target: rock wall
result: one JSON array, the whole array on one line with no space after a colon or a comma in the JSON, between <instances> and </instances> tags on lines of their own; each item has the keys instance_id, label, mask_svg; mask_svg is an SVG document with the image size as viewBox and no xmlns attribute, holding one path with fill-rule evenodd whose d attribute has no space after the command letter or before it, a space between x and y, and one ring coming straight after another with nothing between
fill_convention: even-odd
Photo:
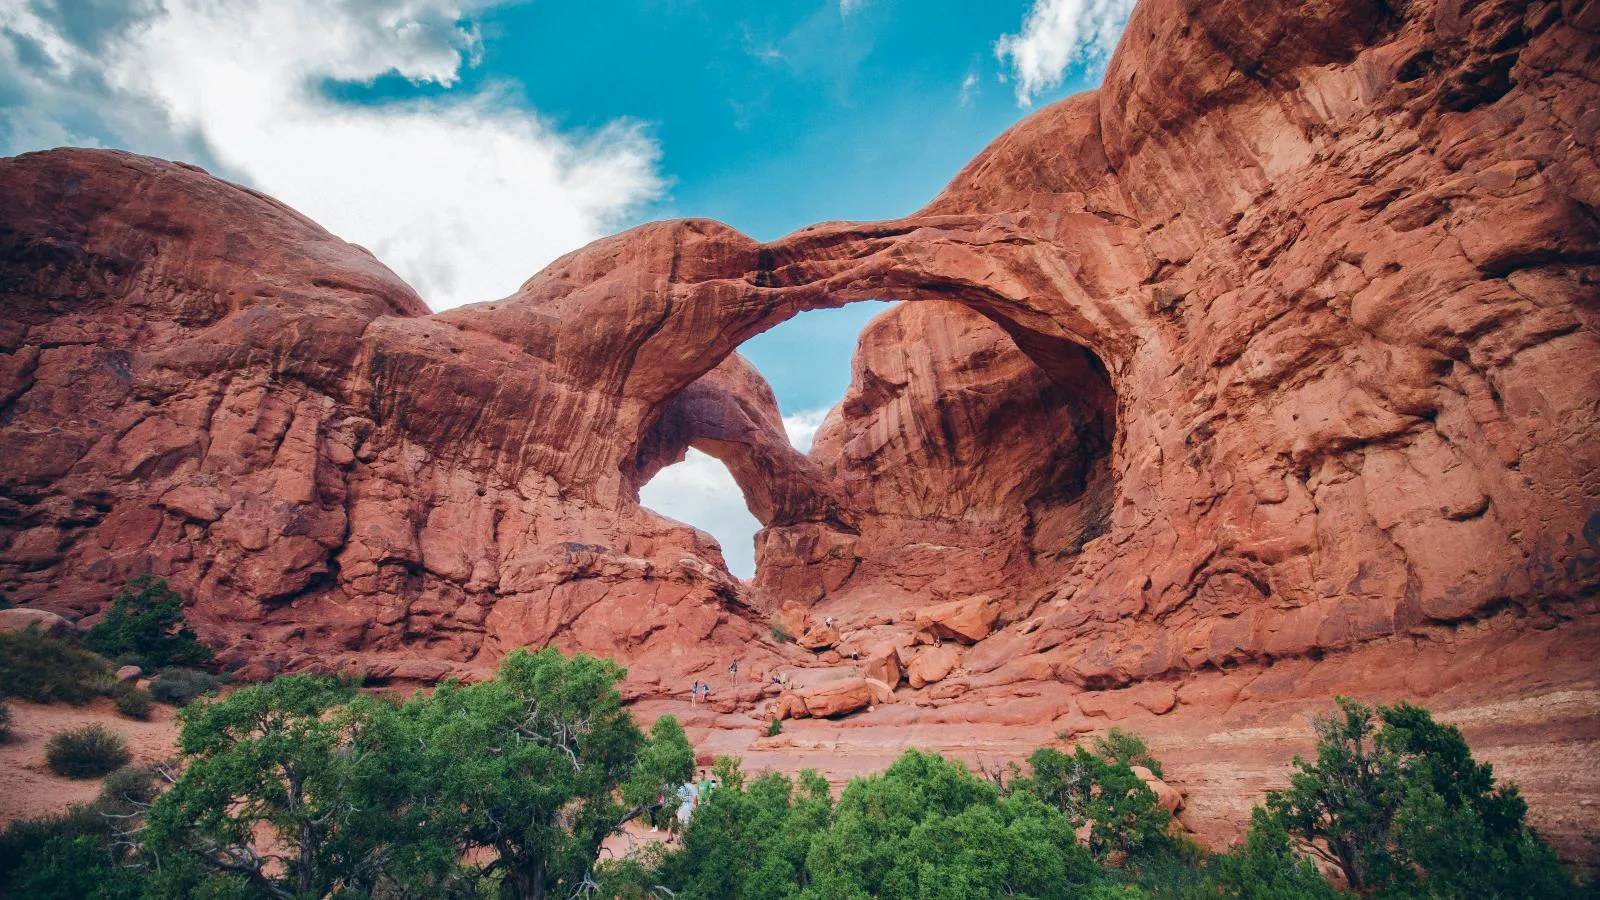
<instances>
[{"instance_id":1,"label":"rock wall","mask_svg":"<svg viewBox=\"0 0 1600 900\"><path fill-rule=\"evenodd\" d=\"M736 656L749 674L820 666L887 641L916 663L917 613L932 602L994 604L993 634L918 668L929 705L976 695L1052 720L1104 710L1097 691L1134 685L1181 704L1173 685L1330 659L1426 658L1440 647L1538 644L1540 654L1506 657L1493 690L1594 686L1564 661L1592 658L1600 571L1600 40L1600 4L1575 0L1219 3L1143 0L1099 89L1045 108L996 139L925 209L900 221L820 224L765 245L705 219L648 224L561 258L506 298L435 315L379 262L270 199L187 167L108 151L64 150L0 160L0 588L17 602L92 617L128 575L154 570L186 592L202 635L255 672L354 664L395 680L484 671L510 647L550 643L624 658L634 696L669 695ZM865 299L916 300L879 318L863 336L849 392L806 457L786 445L770 392L734 348L798 312ZM709 537L638 507L637 487L692 445L726 460L763 524L754 583L733 580ZM770 612L836 619L810 652L772 639ZM1019 684L1061 705L1015 705Z\"/></svg>"}]
</instances>

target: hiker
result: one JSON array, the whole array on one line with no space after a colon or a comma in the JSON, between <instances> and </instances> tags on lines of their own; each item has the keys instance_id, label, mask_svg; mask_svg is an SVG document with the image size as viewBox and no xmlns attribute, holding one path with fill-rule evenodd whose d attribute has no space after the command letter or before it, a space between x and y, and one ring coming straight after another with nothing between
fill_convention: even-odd
<instances>
[{"instance_id":1,"label":"hiker","mask_svg":"<svg viewBox=\"0 0 1600 900\"><path fill-rule=\"evenodd\" d=\"M668 843L674 842L677 833L686 827L693 815L694 809L698 799L698 790L693 782L685 782L676 790L675 795L679 802L675 817L668 821Z\"/></svg>"},{"instance_id":2,"label":"hiker","mask_svg":"<svg viewBox=\"0 0 1600 900\"><path fill-rule=\"evenodd\" d=\"M699 796L703 798L709 799L711 792L719 786L714 778L705 769L701 769L701 781L696 785Z\"/></svg>"},{"instance_id":3,"label":"hiker","mask_svg":"<svg viewBox=\"0 0 1600 900\"><path fill-rule=\"evenodd\" d=\"M730 663L729 672L731 678L737 678L738 668L737 660L735 660Z\"/></svg>"},{"instance_id":4,"label":"hiker","mask_svg":"<svg viewBox=\"0 0 1600 900\"><path fill-rule=\"evenodd\" d=\"M697 679L694 683L691 692L691 699L692 705L697 704L700 698L701 692L701 682Z\"/></svg>"}]
</instances>

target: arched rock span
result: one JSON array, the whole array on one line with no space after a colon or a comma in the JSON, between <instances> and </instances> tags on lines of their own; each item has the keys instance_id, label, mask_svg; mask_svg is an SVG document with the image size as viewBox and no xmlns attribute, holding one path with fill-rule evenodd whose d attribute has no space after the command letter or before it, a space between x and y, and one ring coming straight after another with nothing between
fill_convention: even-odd
<instances>
[{"instance_id":1,"label":"arched rock span","mask_svg":"<svg viewBox=\"0 0 1600 900\"><path fill-rule=\"evenodd\" d=\"M111 152L62 150L0 161L0 500L0 583L14 600L88 615L130 574L154 569L188 593L201 632L258 672L359 662L384 677L425 679L488 666L510 647L550 642L627 659L635 696L663 695L737 651L753 672L802 658L768 639L760 606L818 586L774 577L754 592L728 577L709 541L638 507L634 496L662 415L750 336L800 311L864 298L953 301L982 316L898 313L905 337L863 351L887 368L899 346L949 332L938 365L957 369L997 326L1052 385L1080 383L1091 353L1115 399L1107 467L1103 533L1023 529L994 539L1019 561L978 570L1004 584L998 632L967 652L942 704L1036 693L1006 708L1047 723L1088 714L1098 689L1288 670L1323 691L1361 681L1345 663L1403 672L1414 695L1591 685L1600 571L1600 169L1596 169L1600 14L1593 0L1245 3L1143 0L1099 89L1045 108L997 139L924 210L895 222L823 224L764 245L703 219L647 225L565 256L504 300L434 315L376 260L266 197L177 165ZM880 459L929 460L904 414L863 380L810 461L769 459L773 472L822 468L821 488L773 477L771 516L858 539L851 550L821 532L803 555L765 538L762 553L821 573L824 610L906 607L941 589L936 573L883 600L905 569L868 536L947 529L921 502L974 470L920 465L886 478L850 448L881 425ZM875 612L852 624L867 638L896 631L899 616ZM954 398L937 377L906 397ZM1059 432L1014 447L1019 456L1056 446Z\"/></svg>"}]
</instances>

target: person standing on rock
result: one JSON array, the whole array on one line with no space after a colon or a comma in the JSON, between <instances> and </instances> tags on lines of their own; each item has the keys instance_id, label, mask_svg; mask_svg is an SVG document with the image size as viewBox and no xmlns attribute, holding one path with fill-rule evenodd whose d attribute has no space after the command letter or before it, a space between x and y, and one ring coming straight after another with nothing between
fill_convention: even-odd
<instances>
[{"instance_id":1,"label":"person standing on rock","mask_svg":"<svg viewBox=\"0 0 1600 900\"><path fill-rule=\"evenodd\" d=\"M696 705L699 701L701 690L701 682L697 679L694 683L691 692L691 701L692 705Z\"/></svg>"}]
</instances>

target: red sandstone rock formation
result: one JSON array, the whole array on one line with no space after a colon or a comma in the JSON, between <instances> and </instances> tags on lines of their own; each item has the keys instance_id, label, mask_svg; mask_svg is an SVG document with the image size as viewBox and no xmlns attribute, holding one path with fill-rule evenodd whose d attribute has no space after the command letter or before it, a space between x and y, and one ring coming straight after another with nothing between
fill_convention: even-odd
<instances>
[{"instance_id":1,"label":"red sandstone rock formation","mask_svg":"<svg viewBox=\"0 0 1600 900\"><path fill-rule=\"evenodd\" d=\"M822 224L766 245L703 219L646 225L561 258L506 299L434 315L380 263L270 199L182 166L106 151L55 151L0 162L0 587L19 602L92 617L130 575L153 570L187 593L201 634L255 672L358 664L399 680L483 671L511 647L549 643L623 658L634 697L676 696L735 657L759 681L887 642L905 648L923 607L990 594L997 606L954 673L927 679L901 702L859 718L906 723L1030 723L1060 730L1358 688L1444 696L1477 678L1492 691L1591 690L1600 584L1600 88L1600 9L1593 0L1244 3L1144 0L1100 88L1042 110L997 139L926 209L896 222ZM787 446L770 392L733 349L798 311L871 298L908 300L864 333L848 394L805 457ZM761 522L756 580L738 583L707 536L638 507L637 487L690 446L726 461ZM818 655L769 639L767 615L789 602L835 618L838 648ZM1319 673L1315 692L1293 686L1208 694L1242 671L1264 686L1281 666ZM765 688L718 693L719 708L750 709Z\"/></svg>"}]
</instances>

